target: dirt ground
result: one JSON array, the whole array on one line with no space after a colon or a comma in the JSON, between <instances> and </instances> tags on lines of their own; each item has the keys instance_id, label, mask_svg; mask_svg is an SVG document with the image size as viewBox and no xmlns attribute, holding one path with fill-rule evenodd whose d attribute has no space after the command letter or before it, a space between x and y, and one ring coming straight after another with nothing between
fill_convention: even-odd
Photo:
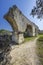
<instances>
[{"instance_id":1,"label":"dirt ground","mask_svg":"<svg viewBox=\"0 0 43 65\"><path fill-rule=\"evenodd\" d=\"M40 63L37 56L36 51L36 42L37 38L34 39L34 40L27 42L24 43L20 45L16 45L12 46L12 50L11 50L10 54L12 58L11 61L12 65L40 65Z\"/></svg>"}]
</instances>

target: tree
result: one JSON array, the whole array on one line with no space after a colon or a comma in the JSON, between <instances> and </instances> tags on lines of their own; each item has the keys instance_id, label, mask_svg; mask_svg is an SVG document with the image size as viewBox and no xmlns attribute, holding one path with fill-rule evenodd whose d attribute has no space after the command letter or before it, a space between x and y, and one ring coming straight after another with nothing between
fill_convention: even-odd
<instances>
[{"instance_id":1,"label":"tree","mask_svg":"<svg viewBox=\"0 0 43 65\"><path fill-rule=\"evenodd\" d=\"M41 19L39 18L43 18L43 0L36 0L36 6L34 6L31 12L31 15L34 17L36 14L37 18Z\"/></svg>"}]
</instances>

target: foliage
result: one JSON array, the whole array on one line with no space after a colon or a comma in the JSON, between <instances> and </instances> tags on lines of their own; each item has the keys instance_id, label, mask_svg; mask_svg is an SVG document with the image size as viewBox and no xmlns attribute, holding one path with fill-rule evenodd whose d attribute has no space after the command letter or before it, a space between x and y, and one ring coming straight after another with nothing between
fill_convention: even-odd
<instances>
[{"instance_id":1,"label":"foliage","mask_svg":"<svg viewBox=\"0 0 43 65\"><path fill-rule=\"evenodd\" d=\"M43 0L36 0L36 6L34 6L31 12L31 14L34 18L35 15L37 15L37 18L43 18Z\"/></svg>"},{"instance_id":2,"label":"foliage","mask_svg":"<svg viewBox=\"0 0 43 65\"><path fill-rule=\"evenodd\" d=\"M4 35L2 34L8 34L8 35L12 34L12 32L7 30L1 29L0 32L0 34Z\"/></svg>"}]
</instances>

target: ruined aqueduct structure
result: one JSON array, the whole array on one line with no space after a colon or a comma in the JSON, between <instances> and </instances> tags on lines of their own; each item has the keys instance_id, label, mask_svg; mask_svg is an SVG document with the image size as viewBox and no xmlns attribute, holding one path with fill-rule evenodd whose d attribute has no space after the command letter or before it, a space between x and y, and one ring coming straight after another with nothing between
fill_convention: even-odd
<instances>
[{"instance_id":1,"label":"ruined aqueduct structure","mask_svg":"<svg viewBox=\"0 0 43 65\"><path fill-rule=\"evenodd\" d=\"M13 30L12 39L14 41L17 43L22 43L24 40L24 33L25 31L28 35L29 36L37 36L38 34L38 27L32 22L27 18L26 18L16 5L12 6L10 9L9 7L9 11L4 15L4 17L8 22L9 24L10 22L10 26L11 25Z\"/></svg>"}]
</instances>

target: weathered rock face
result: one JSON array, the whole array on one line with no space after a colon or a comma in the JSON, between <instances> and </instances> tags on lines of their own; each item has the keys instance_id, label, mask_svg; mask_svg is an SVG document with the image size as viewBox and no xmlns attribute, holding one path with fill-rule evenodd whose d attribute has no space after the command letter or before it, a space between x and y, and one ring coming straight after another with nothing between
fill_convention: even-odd
<instances>
[{"instance_id":1,"label":"weathered rock face","mask_svg":"<svg viewBox=\"0 0 43 65\"><path fill-rule=\"evenodd\" d=\"M12 39L13 41L20 43L24 41L23 32L25 32L28 24L28 30L27 30L27 33L29 36L34 36L38 34L36 33L35 29L37 29L37 26L25 17L22 13L16 6L14 6L10 8L7 14L6 13L4 17L11 25L14 31L14 33L13 33L14 35L12 36ZM15 34L15 31L17 34ZM17 33L20 32L20 34ZM31 26L29 27L29 26ZM30 28L31 27L31 28ZM22 33L21 33L22 32Z\"/></svg>"},{"instance_id":2,"label":"weathered rock face","mask_svg":"<svg viewBox=\"0 0 43 65\"><path fill-rule=\"evenodd\" d=\"M11 56L8 54L10 54L11 48L7 39L7 41L1 41L0 39L0 65L12 65L10 64Z\"/></svg>"}]
</instances>

